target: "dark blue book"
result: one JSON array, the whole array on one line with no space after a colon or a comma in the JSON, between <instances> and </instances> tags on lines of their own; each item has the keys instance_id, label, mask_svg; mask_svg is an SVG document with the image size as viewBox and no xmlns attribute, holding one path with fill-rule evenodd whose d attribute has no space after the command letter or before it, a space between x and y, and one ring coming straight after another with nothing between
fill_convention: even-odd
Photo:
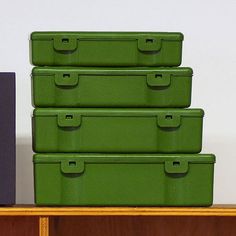
<instances>
[{"instance_id":1,"label":"dark blue book","mask_svg":"<svg viewBox=\"0 0 236 236\"><path fill-rule=\"evenodd\" d=\"M15 193L16 185L15 187L16 177L16 149L15 126L15 73L9 72L0 73L0 205L10 205L15 204Z\"/></svg>"}]
</instances>

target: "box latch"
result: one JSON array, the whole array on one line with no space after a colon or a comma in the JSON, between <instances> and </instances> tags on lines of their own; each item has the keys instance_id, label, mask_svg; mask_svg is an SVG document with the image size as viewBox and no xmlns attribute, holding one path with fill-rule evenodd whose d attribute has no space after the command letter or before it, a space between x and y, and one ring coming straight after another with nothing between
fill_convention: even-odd
<instances>
[{"instance_id":1,"label":"box latch","mask_svg":"<svg viewBox=\"0 0 236 236\"><path fill-rule=\"evenodd\" d=\"M78 85L79 77L77 73L57 73L55 76L55 84L58 86L63 86L67 87L76 86Z\"/></svg>"},{"instance_id":2,"label":"box latch","mask_svg":"<svg viewBox=\"0 0 236 236\"><path fill-rule=\"evenodd\" d=\"M74 113L61 113L59 114L58 115L58 126L63 128L64 127L79 127L81 124L81 115Z\"/></svg>"},{"instance_id":3,"label":"box latch","mask_svg":"<svg viewBox=\"0 0 236 236\"><path fill-rule=\"evenodd\" d=\"M76 50L78 45L77 44L77 38L70 36L65 36L67 35L61 36L61 35L59 36L55 36L53 39L54 45L54 49L58 51L72 51Z\"/></svg>"},{"instance_id":4,"label":"box latch","mask_svg":"<svg viewBox=\"0 0 236 236\"><path fill-rule=\"evenodd\" d=\"M84 161L80 160L65 160L61 161L61 171L66 174L80 174L84 172L85 168L85 166Z\"/></svg>"},{"instance_id":5,"label":"box latch","mask_svg":"<svg viewBox=\"0 0 236 236\"><path fill-rule=\"evenodd\" d=\"M162 128L178 128L181 124L181 116L177 114L167 113L163 114L158 114L157 117L157 125Z\"/></svg>"},{"instance_id":6,"label":"box latch","mask_svg":"<svg viewBox=\"0 0 236 236\"><path fill-rule=\"evenodd\" d=\"M171 174L183 174L188 172L188 161L184 160L175 160L171 161L165 161L165 172Z\"/></svg>"},{"instance_id":7,"label":"box latch","mask_svg":"<svg viewBox=\"0 0 236 236\"><path fill-rule=\"evenodd\" d=\"M171 81L171 74L167 73L156 73L154 74L147 74L147 85L151 87L166 87L170 85Z\"/></svg>"},{"instance_id":8,"label":"box latch","mask_svg":"<svg viewBox=\"0 0 236 236\"><path fill-rule=\"evenodd\" d=\"M149 36L151 37L147 36L143 36L138 39L138 48L140 51L147 52L156 52L161 50L162 44L162 40L160 38Z\"/></svg>"}]
</instances>

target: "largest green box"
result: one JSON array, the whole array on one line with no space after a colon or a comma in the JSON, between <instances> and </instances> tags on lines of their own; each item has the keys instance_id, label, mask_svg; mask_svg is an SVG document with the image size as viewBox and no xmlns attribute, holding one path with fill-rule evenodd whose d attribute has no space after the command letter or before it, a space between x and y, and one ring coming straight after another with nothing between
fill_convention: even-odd
<instances>
[{"instance_id":1,"label":"largest green box","mask_svg":"<svg viewBox=\"0 0 236 236\"><path fill-rule=\"evenodd\" d=\"M142 67L114 68L74 67L35 67L32 72L33 104L37 107L186 107L190 106L191 100L192 69L188 68L164 67L166 68L152 67L144 68Z\"/></svg>"},{"instance_id":2,"label":"largest green box","mask_svg":"<svg viewBox=\"0 0 236 236\"><path fill-rule=\"evenodd\" d=\"M178 66L181 64L183 35L180 33L169 33L147 32L35 32L31 34L31 60L32 64L42 66L49 65L90 66Z\"/></svg>"},{"instance_id":3,"label":"largest green box","mask_svg":"<svg viewBox=\"0 0 236 236\"><path fill-rule=\"evenodd\" d=\"M34 110L33 121L33 148L35 152L104 152L129 153L133 152L138 153L150 152L173 153L197 153L201 151L202 143L202 132L203 110L199 109L145 109L119 108L115 109L111 108L90 108L66 109L60 108L56 109L46 108L39 108Z\"/></svg>"},{"instance_id":4,"label":"largest green box","mask_svg":"<svg viewBox=\"0 0 236 236\"><path fill-rule=\"evenodd\" d=\"M215 159L214 155L208 154L201 154L197 155L189 154L184 155L130 154L117 155L111 154L35 154L34 160L35 203L39 205L60 205L115 206L123 205L124 206L208 206L212 204L213 198L213 188L214 166Z\"/></svg>"}]
</instances>

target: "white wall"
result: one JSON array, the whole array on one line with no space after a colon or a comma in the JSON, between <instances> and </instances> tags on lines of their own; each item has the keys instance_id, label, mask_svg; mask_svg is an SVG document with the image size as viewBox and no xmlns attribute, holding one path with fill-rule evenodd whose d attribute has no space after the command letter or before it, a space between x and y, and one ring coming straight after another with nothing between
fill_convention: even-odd
<instances>
[{"instance_id":1,"label":"white wall","mask_svg":"<svg viewBox=\"0 0 236 236\"><path fill-rule=\"evenodd\" d=\"M174 1L168 0L148 0L144 1L132 0L93 0L82 1L76 0L23 0L19 1L10 0L1 2L0 27L0 71L17 71L17 203L33 203L33 179L31 143L31 95L29 53L28 43L29 34L33 31L45 30L104 31L182 31L185 36L182 66L191 66L194 70L192 106L205 108L204 140L203 151L217 154L217 162L215 170L215 203L236 203L236 188L234 188L236 179L236 157L234 153L236 145L236 130L235 126L236 110L235 106L236 94L236 31L234 26L236 21L236 0L222 0L201 0L197 1L185 0Z\"/></svg>"}]
</instances>

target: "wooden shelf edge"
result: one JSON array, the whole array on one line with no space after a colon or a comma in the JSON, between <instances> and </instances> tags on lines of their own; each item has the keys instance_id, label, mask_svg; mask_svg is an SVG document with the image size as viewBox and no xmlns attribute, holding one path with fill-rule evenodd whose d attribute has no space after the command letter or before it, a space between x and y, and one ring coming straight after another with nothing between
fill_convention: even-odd
<instances>
[{"instance_id":1,"label":"wooden shelf edge","mask_svg":"<svg viewBox=\"0 0 236 236\"><path fill-rule=\"evenodd\" d=\"M236 205L215 205L211 207L39 207L27 205L17 205L10 207L0 207L0 216L236 216Z\"/></svg>"}]
</instances>

